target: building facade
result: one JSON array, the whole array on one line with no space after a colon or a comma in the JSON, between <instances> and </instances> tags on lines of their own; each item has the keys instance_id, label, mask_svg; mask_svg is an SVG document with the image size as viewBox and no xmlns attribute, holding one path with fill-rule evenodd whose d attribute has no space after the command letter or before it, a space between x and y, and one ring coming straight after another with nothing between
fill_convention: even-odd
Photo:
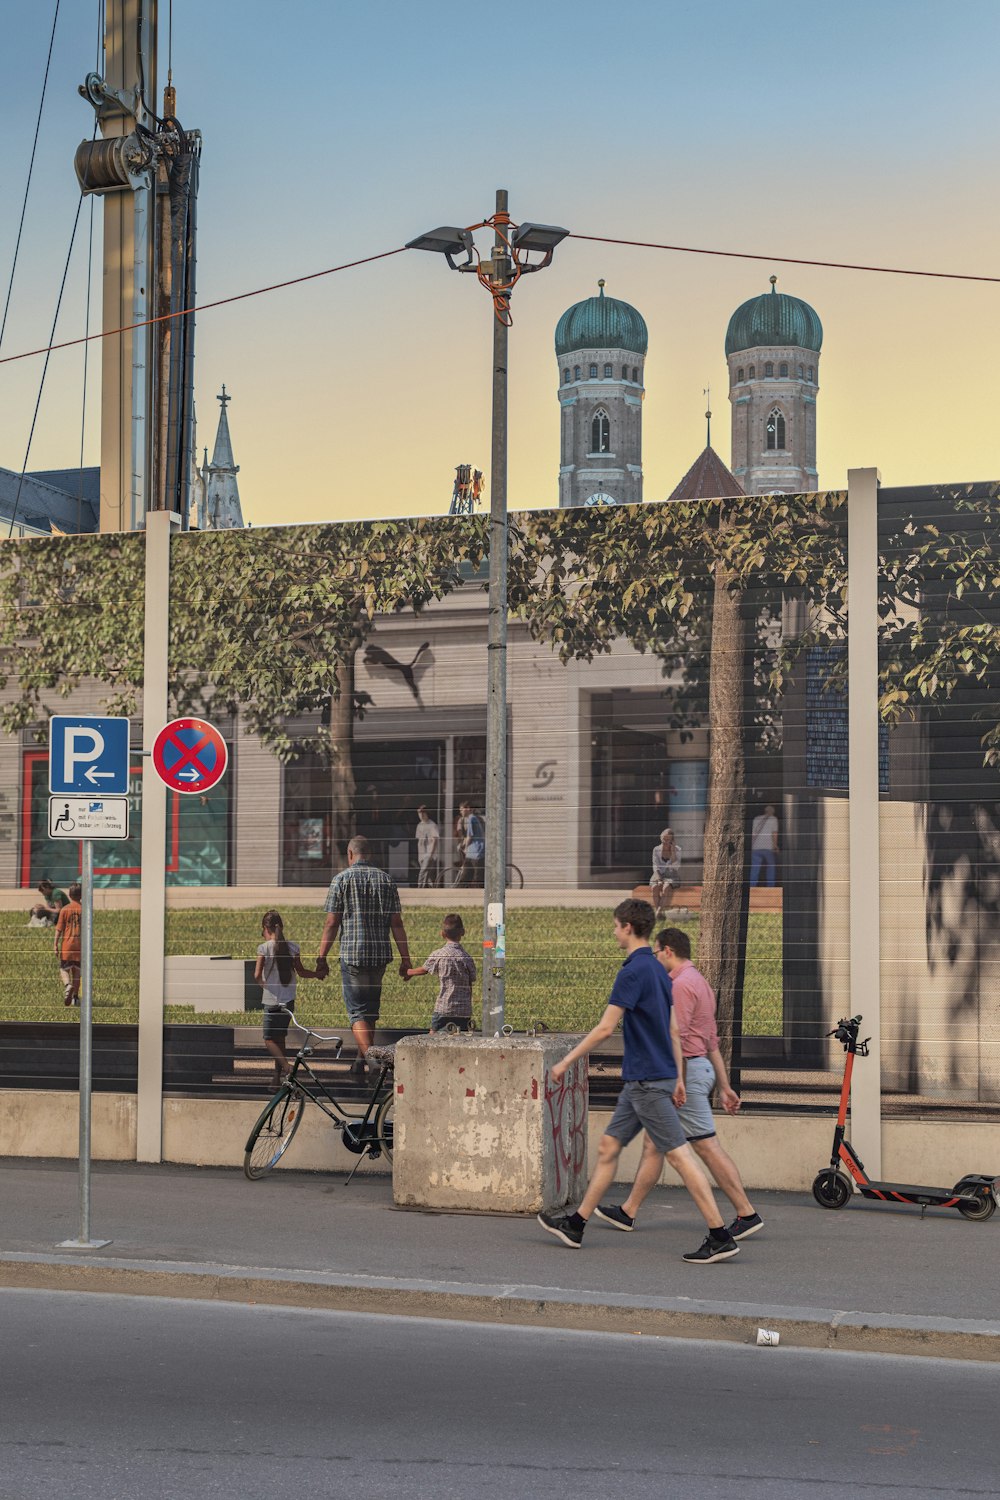
<instances>
[{"instance_id":1,"label":"building facade","mask_svg":"<svg viewBox=\"0 0 1000 1500\"><path fill-rule=\"evenodd\" d=\"M599 281L599 294L573 305L560 318L554 338L559 371L559 399L561 410L561 458L559 480L559 504L561 508L614 503L636 503L642 501L642 404L644 396L644 363L649 340L645 321L632 305L604 295L604 280Z\"/></svg>"}]
</instances>

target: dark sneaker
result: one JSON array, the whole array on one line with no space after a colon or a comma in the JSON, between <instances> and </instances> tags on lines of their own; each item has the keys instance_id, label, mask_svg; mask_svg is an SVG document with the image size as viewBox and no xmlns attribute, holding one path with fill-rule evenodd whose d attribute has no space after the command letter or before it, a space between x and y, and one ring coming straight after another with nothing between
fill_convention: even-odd
<instances>
[{"instance_id":1,"label":"dark sneaker","mask_svg":"<svg viewBox=\"0 0 1000 1500\"><path fill-rule=\"evenodd\" d=\"M731 1258L739 1254L739 1246L727 1231L724 1238L709 1235L698 1249L683 1256L684 1261L695 1264L707 1264Z\"/></svg>"},{"instance_id":2,"label":"dark sneaker","mask_svg":"<svg viewBox=\"0 0 1000 1500\"><path fill-rule=\"evenodd\" d=\"M537 1215L537 1219L543 1228L562 1241L562 1243L571 1248L580 1248L582 1244L583 1229L574 1225L570 1217L565 1215L551 1214L543 1211Z\"/></svg>"},{"instance_id":3,"label":"dark sneaker","mask_svg":"<svg viewBox=\"0 0 1000 1500\"><path fill-rule=\"evenodd\" d=\"M737 1241L755 1234L764 1227L763 1221L759 1215L755 1212L746 1216L738 1216L728 1227L728 1231L731 1237Z\"/></svg>"},{"instance_id":4,"label":"dark sneaker","mask_svg":"<svg viewBox=\"0 0 1000 1500\"><path fill-rule=\"evenodd\" d=\"M633 1232L635 1225L634 1218L630 1217L620 1205L601 1205L594 1210L596 1216L615 1228L625 1232Z\"/></svg>"}]
</instances>

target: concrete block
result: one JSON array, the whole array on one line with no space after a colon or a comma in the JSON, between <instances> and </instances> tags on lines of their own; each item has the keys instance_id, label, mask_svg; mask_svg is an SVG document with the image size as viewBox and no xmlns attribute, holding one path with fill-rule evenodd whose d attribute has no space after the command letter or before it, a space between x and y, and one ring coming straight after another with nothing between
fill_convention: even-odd
<instances>
[{"instance_id":1,"label":"concrete block","mask_svg":"<svg viewBox=\"0 0 1000 1500\"><path fill-rule=\"evenodd\" d=\"M570 1039L542 1037L421 1036L403 1039L396 1051L393 1174L394 1200L399 1205L506 1213L532 1213L578 1202L587 1179L588 1084L586 1059L576 1064L558 1085L551 1080L551 1067L566 1054Z\"/></svg>"}]
</instances>

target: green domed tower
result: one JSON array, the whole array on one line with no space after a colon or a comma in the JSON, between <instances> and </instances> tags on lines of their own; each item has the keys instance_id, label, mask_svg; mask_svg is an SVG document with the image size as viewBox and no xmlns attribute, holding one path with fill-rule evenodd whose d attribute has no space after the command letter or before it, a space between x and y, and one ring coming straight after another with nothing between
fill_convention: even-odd
<instances>
[{"instance_id":1,"label":"green domed tower","mask_svg":"<svg viewBox=\"0 0 1000 1500\"><path fill-rule=\"evenodd\" d=\"M598 294L573 305L560 318L554 338L559 370L559 397L561 408L561 461L559 481L559 507L639 502L642 498L641 426L644 362L649 340L645 320L631 304L605 296L603 278L598 285Z\"/></svg>"},{"instance_id":2,"label":"green domed tower","mask_svg":"<svg viewBox=\"0 0 1000 1500\"><path fill-rule=\"evenodd\" d=\"M732 414L732 472L748 494L815 491L819 487L816 463L816 400L818 389L818 369L823 333L821 322L814 309L801 299L777 292L775 275L770 276L771 290L745 302L732 314L724 343L729 367Z\"/></svg>"}]
</instances>

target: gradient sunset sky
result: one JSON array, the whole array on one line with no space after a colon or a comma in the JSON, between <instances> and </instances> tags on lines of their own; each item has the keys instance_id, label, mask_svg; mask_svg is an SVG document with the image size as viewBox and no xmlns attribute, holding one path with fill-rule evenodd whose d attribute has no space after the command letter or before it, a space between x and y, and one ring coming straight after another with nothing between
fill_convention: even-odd
<instances>
[{"instance_id":1,"label":"gradient sunset sky","mask_svg":"<svg viewBox=\"0 0 1000 1500\"><path fill-rule=\"evenodd\" d=\"M198 287L202 302L392 248L439 223L471 223L491 211L496 186L509 188L513 218L559 223L581 233L821 259L1000 275L995 75L1000 23L998 0L796 0L635 0L623 7L582 0L509 7L502 26L495 7L391 0L361 6L303 0L173 0L173 71L182 123L203 130ZM1000 286L886 276L567 241L550 269L517 287L511 341L510 506L557 504L559 417L553 335L559 314L606 278L608 293L634 303L650 326L644 418L645 499L665 498L705 443L703 387L712 384L713 446L730 461L725 332L730 313L778 272L778 288L809 300L825 325L818 412L818 467L823 488L842 487L849 467L878 465L885 484L1000 478L996 409ZM254 525L445 511L457 462L489 468L491 304L473 278L452 275L440 258L411 253L201 316L196 361L200 444L213 445L221 383L233 394L230 420L245 515ZM75 88L94 63L98 0L63 0L34 177L2 356L46 343L78 195L71 160L94 120ZM0 78L4 133L0 297L5 295L53 11L47 0L6 8ZM53 354L29 467L70 467L79 461L83 353L77 349ZM42 367L40 359L0 367L0 465L20 470ZM83 333L89 203L85 203L57 339ZM99 356L92 352L86 461L98 462ZM162 0L161 87L165 80L167 0ZM100 265L99 200L93 254Z\"/></svg>"}]
</instances>

